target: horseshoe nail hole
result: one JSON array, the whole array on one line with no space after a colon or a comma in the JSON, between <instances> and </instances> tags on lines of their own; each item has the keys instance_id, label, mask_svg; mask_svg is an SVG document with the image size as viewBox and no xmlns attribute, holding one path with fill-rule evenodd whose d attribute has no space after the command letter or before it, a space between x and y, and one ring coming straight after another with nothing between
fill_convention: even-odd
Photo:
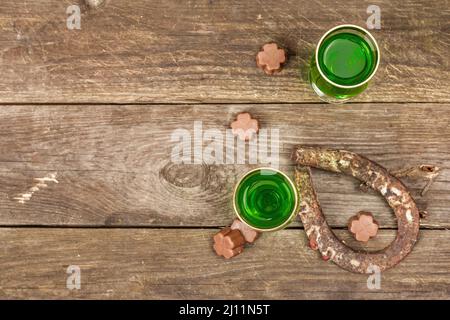
<instances>
[{"instance_id":1,"label":"horseshoe nail hole","mask_svg":"<svg viewBox=\"0 0 450 320\"><path fill-rule=\"evenodd\" d=\"M90 8L97 8L101 6L105 3L105 0L84 0L85 4Z\"/></svg>"},{"instance_id":2,"label":"horseshoe nail hole","mask_svg":"<svg viewBox=\"0 0 450 320\"><path fill-rule=\"evenodd\" d=\"M431 173L435 172L436 171L436 167L429 165L423 165L419 168L421 168L421 170Z\"/></svg>"}]
</instances>

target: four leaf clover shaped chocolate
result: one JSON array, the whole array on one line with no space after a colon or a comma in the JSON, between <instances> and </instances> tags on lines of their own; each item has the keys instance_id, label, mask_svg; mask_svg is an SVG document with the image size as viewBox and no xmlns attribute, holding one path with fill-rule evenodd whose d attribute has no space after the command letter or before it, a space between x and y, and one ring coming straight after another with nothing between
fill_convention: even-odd
<instances>
[{"instance_id":1,"label":"four leaf clover shaped chocolate","mask_svg":"<svg viewBox=\"0 0 450 320\"><path fill-rule=\"evenodd\" d=\"M371 238L376 236L379 226L377 222L374 219L372 214L368 212L360 211L356 216L352 217L349 221L348 227L349 231L353 234L356 240L363 242L367 242Z\"/></svg>"},{"instance_id":2,"label":"four leaf clover shaped chocolate","mask_svg":"<svg viewBox=\"0 0 450 320\"><path fill-rule=\"evenodd\" d=\"M262 47L261 51L257 54L256 59L257 66L264 70L265 74L272 75L275 73L280 71L282 66L286 61L286 54L284 49L279 48L276 43L267 43Z\"/></svg>"}]
</instances>

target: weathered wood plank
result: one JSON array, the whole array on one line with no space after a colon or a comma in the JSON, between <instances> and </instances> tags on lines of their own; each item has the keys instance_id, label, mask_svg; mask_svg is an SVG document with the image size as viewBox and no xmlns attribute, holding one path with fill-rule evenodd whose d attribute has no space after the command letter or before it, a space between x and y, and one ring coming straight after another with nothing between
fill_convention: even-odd
<instances>
[{"instance_id":1,"label":"weathered wood plank","mask_svg":"<svg viewBox=\"0 0 450 320\"><path fill-rule=\"evenodd\" d=\"M420 240L411 254L395 268L382 273L380 290L367 289L367 276L349 273L329 262L322 261L315 252L306 247L304 230L287 230L265 235L251 248L247 249L242 255L228 261L216 256L212 251L211 237L216 230L101 229L56 229L0 228L1 255L0 298L134 298L157 299L165 298L182 299L241 299L375 299L426 299L431 298L448 299L450 292L450 254L448 244L450 240L450 231L422 231ZM81 270L81 289L69 291L66 287L66 270L69 265L78 265ZM394 236L393 231L383 231L375 240L371 240L370 250L380 248ZM337 235L352 243L347 232L339 231Z\"/></svg>"},{"instance_id":2,"label":"weathered wood plank","mask_svg":"<svg viewBox=\"0 0 450 320\"><path fill-rule=\"evenodd\" d=\"M356 0L346 1L344 5L333 0L309 1L288 0L244 1L178 1L114 0L97 10L89 10L82 5L81 30L69 30L66 26L66 7L77 2L53 0L25 1L3 0L0 15L0 103L95 102L125 103L144 102L290 102L318 101L305 80L300 80L299 68L304 73L311 50L325 31L338 24L349 23L365 26L368 15L366 11L368 3ZM413 101L450 102L450 76L448 55L450 39L449 10L445 0L422 1L418 0L375 1L381 7L382 29L373 31L381 46L382 62L372 88L357 101ZM291 55L284 72L274 77L269 77L255 67L255 56L261 45L274 40L286 47Z\"/></svg>"},{"instance_id":3,"label":"weathered wood plank","mask_svg":"<svg viewBox=\"0 0 450 320\"><path fill-rule=\"evenodd\" d=\"M221 226L229 223L233 217L231 198L235 181L253 165L243 164L173 164L170 154L177 143L171 141L171 135L177 129L186 129L193 135L194 121L202 121L204 129L217 129L224 134L236 113L247 110L260 120L262 128L280 129L280 162L288 172L293 169L288 157L294 144L312 144L346 149L363 154L390 169L419 165L423 163L438 165L444 169L425 197L418 197L418 191L425 185L424 181L404 180L412 188L421 209L428 211L429 216L422 221L424 227L449 227L450 181L450 149L449 104L352 104L337 108L333 106L300 104L296 105L211 105L147 106L143 105L117 106L98 105L34 106L7 106L0 109L0 225L80 225L99 226L110 225L133 226ZM315 170L314 178L322 205L331 225L343 227L349 218L360 210L372 211L383 227L395 227L396 223L392 212L378 195L360 193L356 180ZM205 138L204 146L212 141Z\"/></svg>"}]
</instances>

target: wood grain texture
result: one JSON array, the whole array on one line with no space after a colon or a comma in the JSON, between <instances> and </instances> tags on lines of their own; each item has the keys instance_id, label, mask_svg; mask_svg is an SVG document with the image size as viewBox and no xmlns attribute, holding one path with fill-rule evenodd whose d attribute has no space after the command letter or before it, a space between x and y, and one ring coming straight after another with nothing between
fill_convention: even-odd
<instances>
[{"instance_id":1,"label":"wood grain texture","mask_svg":"<svg viewBox=\"0 0 450 320\"><path fill-rule=\"evenodd\" d=\"M367 276L346 272L330 262L325 262L318 257L316 252L306 248L304 230L286 230L265 235L238 257L228 261L216 256L212 251L212 236L217 230L97 229L17 229L1 228L0 233L1 251L0 298L66 298L205 299L375 299L450 299L450 253L449 249L450 231L422 231L420 239L412 253L395 268L381 274L381 289L370 291L367 287ZM81 289L71 291L66 288L66 270L69 265L78 265L81 270ZM370 242L369 250L377 248L394 235L392 231L383 231L376 239ZM338 235L351 243L347 232L338 231Z\"/></svg>"},{"instance_id":2,"label":"wood grain texture","mask_svg":"<svg viewBox=\"0 0 450 320\"><path fill-rule=\"evenodd\" d=\"M372 31L381 48L382 61L372 86L353 103L339 107L319 104L306 79L307 64L315 44L328 28L348 22L365 27L367 3L355 0L342 2L331 0L310 1L278 0L245 1L199 0L107 0L103 7L91 10L79 0L1 0L0 21L0 298L11 298L264 299L450 299L450 206L450 73L448 53L450 46L450 11L446 0L377 0L382 16L382 29ZM299 220L288 229L265 235L250 249L228 262L212 252L212 237L217 227L229 224L234 216L231 204L232 190L238 178L254 165L246 164L173 164L170 156L175 145L170 136L176 129L186 129L193 134L194 121L201 121L204 129L225 130L240 111L248 111L260 121L262 128L280 129L280 160L283 171L293 172L289 156L294 145L303 144L343 148L360 153L390 169L429 164L440 166L443 171L424 198L419 194L426 181L402 179L412 191L421 210L427 211L416 248L400 265L382 274L381 290L367 290L367 276L352 274L320 259L308 246ZM380 196L362 193L354 179L314 170L313 177L327 220L340 238L353 247L371 250L383 249L395 238L396 220ZM274 40L287 49L289 61L281 73L269 78L255 66L255 56L262 44ZM366 246L356 243L345 229L348 219L359 210L371 211L384 230ZM66 7L78 3L82 7L81 30L66 29ZM66 289L67 266L80 265L82 290Z\"/></svg>"},{"instance_id":3,"label":"wood grain texture","mask_svg":"<svg viewBox=\"0 0 450 320\"><path fill-rule=\"evenodd\" d=\"M365 26L368 15L366 11L368 3L355 0L340 2L330 0L312 1L284 0L238 1L197 0L188 2L175 0L145 1L110 0L99 9L91 10L82 5L81 30L69 30L66 26L66 8L77 1L43 0L3 0L0 15L0 103L56 103L107 102L111 103L162 102L306 102L318 101L304 78L307 62L314 46L326 30L339 24L350 23ZM450 102L450 76L448 55L450 40L450 12L446 0L421 1L417 0L380 0L370 3L381 6L382 28L373 32L381 47L382 61L372 87L356 101L408 102ZM278 76L268 77L255 66L255 56L261 45L269 41L275 41L287 48L290 58L284 70Z\"/></svg>"},{"instance_id":4,"label":"wood grain texture","mask_svg":"<svg viewBox=\"0 0 450 320\"><path fill-rule=\"evenodd\" d=\"M426 182L404 179L416 198L420 209L428 211L428 217L421 222L423 227L446 228L450 226L449 206L450 202L450 134L448 104L379 104L352 104L340 107L314 104L280 105L122 105L9 106L0 109L0 224L5 226L20 225L123 226L220 226L229 224L234 216L231 201L233 188L238 178L255 164L174 164L171 160L171 151L177 143L170 140L175 129L186 129L193 135L194 121L202 121L204 130L215 128L224 133L238 112L248 111L261 122L261 128L280 129L280 161L283 169L291 173L293 169L289 156L295 144L316 145L347 149L364 155L390 169L434 163L443 171L424 198L418 194ZM357 181L352 178L315 170L313 176L321 204L331 226L344 227L350 217L360 210L372 211L383 228L397 227L394 215L382 198L375 194L364 194L359 190ZM46 186L38 186L43 180Z\"/></svg>"}]
</instances>

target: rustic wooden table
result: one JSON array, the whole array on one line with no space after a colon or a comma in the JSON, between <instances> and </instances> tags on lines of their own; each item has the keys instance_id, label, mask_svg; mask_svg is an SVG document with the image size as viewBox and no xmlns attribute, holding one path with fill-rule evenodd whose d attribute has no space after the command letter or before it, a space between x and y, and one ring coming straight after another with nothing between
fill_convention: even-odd
<instances>
[{"instance_id":1,"label":"rustic wooden table","mask_svg":"<svg viewBox=\"0 0 450 320\"><path fill-rule=\"evenodd\" d=\"M0 11L0 298L165 298L186 299L227 298L337 299L450 298L450 95L449 46L450 42L449 5L447 0L374 0L381 10L382 29L373 31L382 51L381 66L370 89L351 103L341 106L321 104L301 75L316 42L326 30L343 22L366 26L368 1L241 1L111 0L94 10L75 0L3 0ZM421 210L429 212L421 225L420 239L412 253L396 267L382 274L380 289L367 289L367 275L352 274L320 259L317 253L307 248L305 233L299 221L282 231L264 235L254 246L230 261L214 255L211 236L233 219L231 199L235 179L255 165L173 164L171 134L177 129L193 130L194 121L202 121L203 127L224 130L240 111L249 111L266 128L279 128L281 161L287 171L293 170L288 157L294 144L310 144L347 149L364 155L392 170L426 163L440 166L443 171L424 198L418 194L425 181L404 179L405 184L412 189ZM327 220L339 236L356 248L372 250L384 248L396 234L395 216L379 195L362 193L354 179L315 170L313 176ZM289 51L289 61L282 72L271 78L255 67L255 55L262 44L275 40ZM383 230L366 245L353 243L346 228L347 219L361 209L373 211ZM81 10L81 29L68 30L66 7L77 3ZM81 289L67 289L68 266L79 266L81 274Z\"/></svg>"}]
</instances>

